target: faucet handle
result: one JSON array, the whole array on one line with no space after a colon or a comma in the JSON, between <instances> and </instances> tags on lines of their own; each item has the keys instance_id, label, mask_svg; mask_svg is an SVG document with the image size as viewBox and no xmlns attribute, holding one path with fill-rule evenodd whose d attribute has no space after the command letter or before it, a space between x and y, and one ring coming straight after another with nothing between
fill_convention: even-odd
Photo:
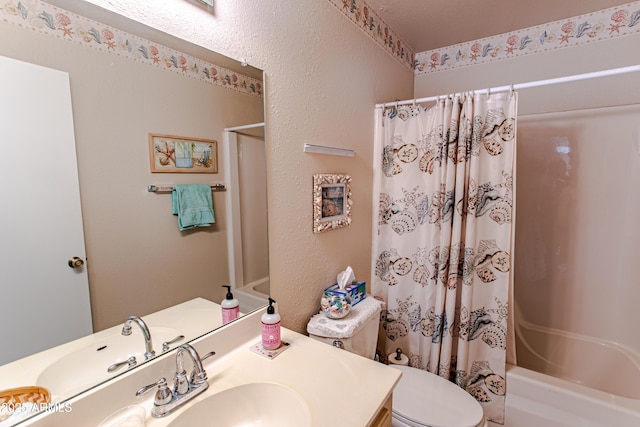
<instances>
[{"instance_id":1,"label":"faucet handle","mask_svg":"<svg viewBox=\"0 0 640 427\"><path fill-rule=\"evenodd\" d=\"M190 383L194 385L199 385L203 383L208 379L207 376L206 370L203 369L197 373L197 369L194 368L190 375ZM206 359L212 357L217 353L215 351L211 351L200 358L200 363Z\"/></svg>"},{"instance_id":2,"label":"faucet handle","mask_svg":"<svg viewBox=\"0 0 640 427\"><path fill-rule=\"evenodd\" d=\"M216 353L215 351L211 351L200 358L201 361L205 361L204 360L211 357L215 355Z\"/></svg>"},{"instance_id":3,"label":"faucet handle","mask_svg":"<svg viewBox=\"0 0 640 427\"><path fill-rule=\"evenodd\" d=\"M165 352L170 350L170 345L185 338L185 336L183 335L179 335L168 341L163 342L162 345L162 351Z\"/></svg>"},{"instance_id":4,"label":"faucet handle","mask_svg":"<svg viewBox=\"0 0 640 427\"><path fill-rule=\"evenodd\" d=\"M112 372L118 369L123 366L128 364L129 368L133 367L137 364L136 357L132 356L127 359L127 360L122 362L116 363L108 367L107 372Z\"/></svg>"},{"instance_id":5,"label":"faucet handle","mask_svg":"<svg viewBox=\"0 0 640 427\"><path fill-rule=\"evenodd\" d=\"M157 389L154 400L154 405L158 406L167 404L172 400L173 396L171 389L168 387L167 383L166 378L162 377L156 382L143 387L136 391L136 396L139 396L149 391L157 386Z\"/></svg>"}]
</instances>

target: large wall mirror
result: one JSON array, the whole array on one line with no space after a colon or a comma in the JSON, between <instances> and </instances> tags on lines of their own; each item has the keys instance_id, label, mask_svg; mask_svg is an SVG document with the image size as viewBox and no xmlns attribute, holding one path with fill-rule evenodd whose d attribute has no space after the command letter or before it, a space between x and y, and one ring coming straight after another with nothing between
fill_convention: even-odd
<instances>
[{"instance_id":1,"label":"large wall mirror","mask_svg":"<svg viewBox=\"0 0 640 427\"><path fill-rule=\"evenodd\" d=\"M44 137L35 137L23 158L9 160L14 171L26 174L28 181L43 171L47 174L37 189L20 187L22 180L2 175L15 197L35 200L35 212L23 212L25 220L18 224L2 224L2 254L26 250L29 268L3 265L1 321L6 332L8 325L29 324L46 331L45 338L36 338L27 333L3 334L0 357L0 370L24 361L78 337L63 328L51 327L70 310L84 303L50 291L55 280L71 287L78 276L86 276L88 324L82 326L88 335L120 330L130 315L144 318L190 302L201 321L155 326L159 337L152 336L155 345L183 333L188 324L199 324L198 335L222 325L219 313L207 311L206 303L221 303L227 291L222 286L230 283L244 313L263 305L269 290L266 208L263 71L142 25L88 3L63 0L34 1L10 2L0 8L0 57L65 73L69 84L72 133L77 164L84 248L85 253L67 253L67 249L56 249L53 259L38 259L39 247L71 239L45 234L34 235L29 223L40 222L55 230L62 220L52 207L66 204L64 196L51 184L56 173L70 169L45 132L49 125L38 108L38 93L27 99L27 92L42 92L37 84L26 84L17 97L33 107L22 128L45 128ZM218 173L151 173L149 133L217 141ZM172 211L171 192L149 191L148 186L166 187L191 184L223 184L226 191L212 191L215 224L181 232ZM18 386L47 386L38 374L62 356L58 355L29 368L31 377L8 379L0 374L0 390ZM68 280L47 276L24 282L29 270L43 271L45 264L61 264ZM94 385L87 383L69 388L67 393L51 391L58 402ZM143 332L134 331L142 336L133 338L143 350ZM11 142L4 136L1 144L6 153ZM188 336L174 342L177 346L196 336ZM82 356L82 364L91 365L91 357ZM5 239L10 228L21 230ZM18 73L18 78L28 79L29 73ZM82 261L73 266L74 256ZM20 287L22 294L10 291Z\"/></svg>"}]
</instances>

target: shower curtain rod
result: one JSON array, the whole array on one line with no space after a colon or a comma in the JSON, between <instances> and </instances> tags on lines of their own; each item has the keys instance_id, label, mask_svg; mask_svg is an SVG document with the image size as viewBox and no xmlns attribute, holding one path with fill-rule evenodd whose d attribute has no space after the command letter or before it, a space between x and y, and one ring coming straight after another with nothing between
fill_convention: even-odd
<instances>
[{"instance_id":1,"label":"shower curtain rod","mask_svg":"<svg viewBox=\"0 0 640 427\"><path fill-rule=\"evenodd\" d=\"M261 122L261 123L250 124L227 128L224 129L224 131L229 131L234 132L239 130L252 129L265 126L265 122Z\"/></svg>"},{"instance_id":2,"label":"shower curtain rod","mask_svg":"<svg viewBox=\"0 0 640 427\"><path fill-rule=\"evenodd\" d=\"M492 88L487 89L475 90L474 93L493 93L544 86L563 83L589 79L616 75L640 71L640 65L634 65L625 67L618 68L563 77L535 81ZM423 98L400 101L390 102L380 104L376 104L375 108L382 108L436 101L444 96L434 96Z\"/></svg>"}]
</instances>

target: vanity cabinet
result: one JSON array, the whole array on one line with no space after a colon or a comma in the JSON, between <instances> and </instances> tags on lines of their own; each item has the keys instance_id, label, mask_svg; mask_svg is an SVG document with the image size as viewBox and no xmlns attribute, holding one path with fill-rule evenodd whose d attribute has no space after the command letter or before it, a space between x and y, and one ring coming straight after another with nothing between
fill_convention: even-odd
<instances>
[{"instance_id":1,"label":"vanity cabinet","mask_svg":"<svg viewBox=\"0 0 640 427\"><path fill-rule=\"evenodd\" d=\"M392 395L389 396L382 408L378 412L369 426L370 427L392 427Z\"/></svg>"}]
</instances>

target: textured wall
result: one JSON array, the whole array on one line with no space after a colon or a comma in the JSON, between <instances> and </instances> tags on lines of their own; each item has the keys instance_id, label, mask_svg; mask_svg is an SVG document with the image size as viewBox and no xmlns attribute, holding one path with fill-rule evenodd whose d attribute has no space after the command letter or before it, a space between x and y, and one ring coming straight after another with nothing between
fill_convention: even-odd
<instances>
[{"instance_id":1,"label":"textured wall","mask_svg":"<svg viewBox=\"0 0 640 427\"><path fill-rule=\"evenodd\" d=\"M369 281L372 220L372 171L373 109L375 103L412 96L413 75L342 15L333 5L325 1L302 2L298 0L268 1L242 0L217 3L212 9L187 0L90 0L97 4L149 25L237 59L245 58L247 62L266 71L266 100L269 221L271 294L278 302L284 326L304 332L308 318L318 310L321 290L335 282L336 274L350 264L359 278ZM312 233L312 177L314 173L351 173L353 180L353 223L346 228L317 235ZM355 149L355 159L302 153L304 142Z\"/></svg>"}]
</instances>

